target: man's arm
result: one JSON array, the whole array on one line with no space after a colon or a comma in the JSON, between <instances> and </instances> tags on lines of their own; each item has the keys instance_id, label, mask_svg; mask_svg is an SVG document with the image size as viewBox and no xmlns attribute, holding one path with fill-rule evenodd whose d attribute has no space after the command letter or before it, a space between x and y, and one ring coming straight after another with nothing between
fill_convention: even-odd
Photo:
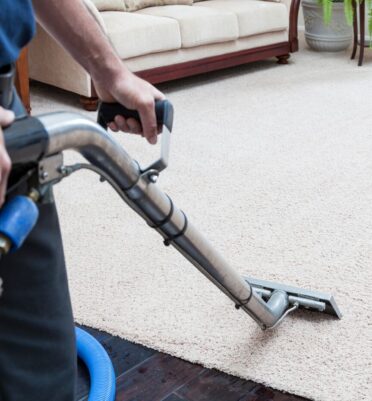
<instances>
[{"instance_id":1,"label":"man's arm","mask_svg":"<svg viewBox=\"0 0 372 401\"><path fill-rule=\"evenodd\" d=\"M140 115L143 129L141 131L141 125L133 119L125 119L119 115L115 119L115 123L109 126L115 130L119 129L126 131L143 134L150 143L155 143L158 131L154 108L154 99L163 99L164 95L147 82L137 77L128 70L114 50L101 28L84 4L82 0L32 0L39 23L87 70L94 82L97 93L101 100L108 101L116 101L131 109L137 109Z\"/></svg>"}]
</instances>

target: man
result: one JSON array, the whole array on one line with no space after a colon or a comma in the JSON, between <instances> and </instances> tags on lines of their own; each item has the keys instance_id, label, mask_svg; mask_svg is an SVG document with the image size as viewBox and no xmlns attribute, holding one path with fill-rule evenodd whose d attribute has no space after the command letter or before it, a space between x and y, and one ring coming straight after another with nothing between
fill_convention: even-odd
<instances>
[{"instance_id":1,"label":"man","mask_svg":"<svg viewBox=\"0 0 372 401\"><path fill-rule=\"evenodd\" d=\"M3 280L4 291L0 299L0 401L74 401L76 367L76 353L73 321L57 215L53 201L49 201L40 206L40 216L37 225L23 246L17 253L6 256L0 261L0 276ZM33 5L37 19L91 75L100 100L120 102L128 108L138 110L142 124L133 119L126 119L118 115L110 126L114 130L121 130L144 135L150 143L154 144L158 134L153 102L164 97L157 89L134 75L124 66L102 31L81 0L34 0ZM20 50L32 37L35 27L31 0L0 0L0 69L12 63L17 59ZM10 161L5 149L1 128L11 124L14 117L13 113L0 108L0 203L4 203L8 174L13 181Z\"/></svg>"}]
</instances>

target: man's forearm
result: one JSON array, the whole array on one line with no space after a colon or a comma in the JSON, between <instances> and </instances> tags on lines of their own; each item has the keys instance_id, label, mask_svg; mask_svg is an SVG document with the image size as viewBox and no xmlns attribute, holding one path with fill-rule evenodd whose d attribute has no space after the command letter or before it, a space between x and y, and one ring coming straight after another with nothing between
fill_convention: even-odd
<instances>
[{"instance_id":1,"label":"man's forearm","mask_svg":"<svg viewBox=\"0 0 372 401\"><path fill-rule=\"evenodd\" d=\"M94 81L100 81L106 76L112 76L125 73L121 60L117 55L97 22L87 9L82 0L33 0L36 15L39 22L88 72L92 77Z\"/></svg>"},{"instance_id":2,"label":"man's forearm","mask_svg":"<svg viewBox=\"0 0 372 401\"><path fill-rule=\"evenodd\" d=\"M118 102L130 109L139 111L140 122L132 118L125 119L121 116L116 116L110 127L111 129L143 134L151 144L155 144L157 140L158 128L156 120L154 104L156 99L161 99L165 96L151 85L133 74L126 68L110 44L108 39L97 22L85 6L82 0L33 0L35 11L38 19L41 24L87 71L93 79L97 94L101 100L108 102Z\"/></svg>"}]
</instances>

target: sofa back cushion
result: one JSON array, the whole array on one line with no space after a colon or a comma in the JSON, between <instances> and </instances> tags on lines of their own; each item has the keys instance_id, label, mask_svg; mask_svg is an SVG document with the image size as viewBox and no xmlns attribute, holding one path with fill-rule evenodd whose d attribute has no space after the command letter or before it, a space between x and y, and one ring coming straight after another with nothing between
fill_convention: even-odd
<instances>
[{"instance_id":1,"label":"sofa back cushion","mask_svg":"<svg viewBox=\"0 0 372 401\"><path fill-rule=\"evenodd\" d=\"M91 0L99 11L125 11L125 4L124 0Z\"/></svg>"},{"instance_id":2,"label":"sofa back cushion","mask_svg":"<svg viewBox=\"0 0 372 401\"><path fill-rule=\"evenodd\" d=\"M194 0L124 0L124 2L126 6L126 11L135 11L149 7L159 6L170 5L192 5L193 1Z\"/></svg>"},{"instance_id":3,"label":"sofa back cushion","mask_svg":"<svg viewBox=\"0 0 372 401\"><path fill-rule=\"evenodd\" d=\"M99 11L125 11L130 12L139 10L144 8L157 6L170 5L192 5L193 0L91 0L95 5Z\"/></svg>"}]
</instances>

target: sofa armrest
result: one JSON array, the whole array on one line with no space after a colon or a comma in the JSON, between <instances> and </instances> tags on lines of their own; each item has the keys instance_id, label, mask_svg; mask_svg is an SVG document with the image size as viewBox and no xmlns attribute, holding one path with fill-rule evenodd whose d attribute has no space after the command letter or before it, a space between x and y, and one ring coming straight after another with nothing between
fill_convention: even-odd
<instances>
[{"instance_id":1,"label":"sofa armrest","mask_svg":"<svg viewBox=\"0 0 372 401\"><path fill-rule=\"evenodd\" d=\"M288 13L290 12L291 4L292 4L292 0L280 0L279 2L286 5L287 9L288 9Z\"/></svg>"},{"instance_id":2,"label":"sofa armrest","mask_svg":"<svg viewBox=\"0 0 372 401\"><path fill-rule=\"evenodd\" d=\"M91 14L95 19L100 26L104 33L107 35L107 30L103 19L99 11L95 5L91 0L83 0L84 3L87 8Z\"/></svg>"},{"instance_id":3,"label":"sofa armrest","mask_svg":"<svg viewBox=\"0 0 372 401\"><path fill-rule=\"evenodd\" d=\"M286 5L288 9L289 15L289 38L290 48L291 52L294 52L298 50L298 16L299 12L300 0L280 0L280 2Z\"/></svg>"}]
</instances>

